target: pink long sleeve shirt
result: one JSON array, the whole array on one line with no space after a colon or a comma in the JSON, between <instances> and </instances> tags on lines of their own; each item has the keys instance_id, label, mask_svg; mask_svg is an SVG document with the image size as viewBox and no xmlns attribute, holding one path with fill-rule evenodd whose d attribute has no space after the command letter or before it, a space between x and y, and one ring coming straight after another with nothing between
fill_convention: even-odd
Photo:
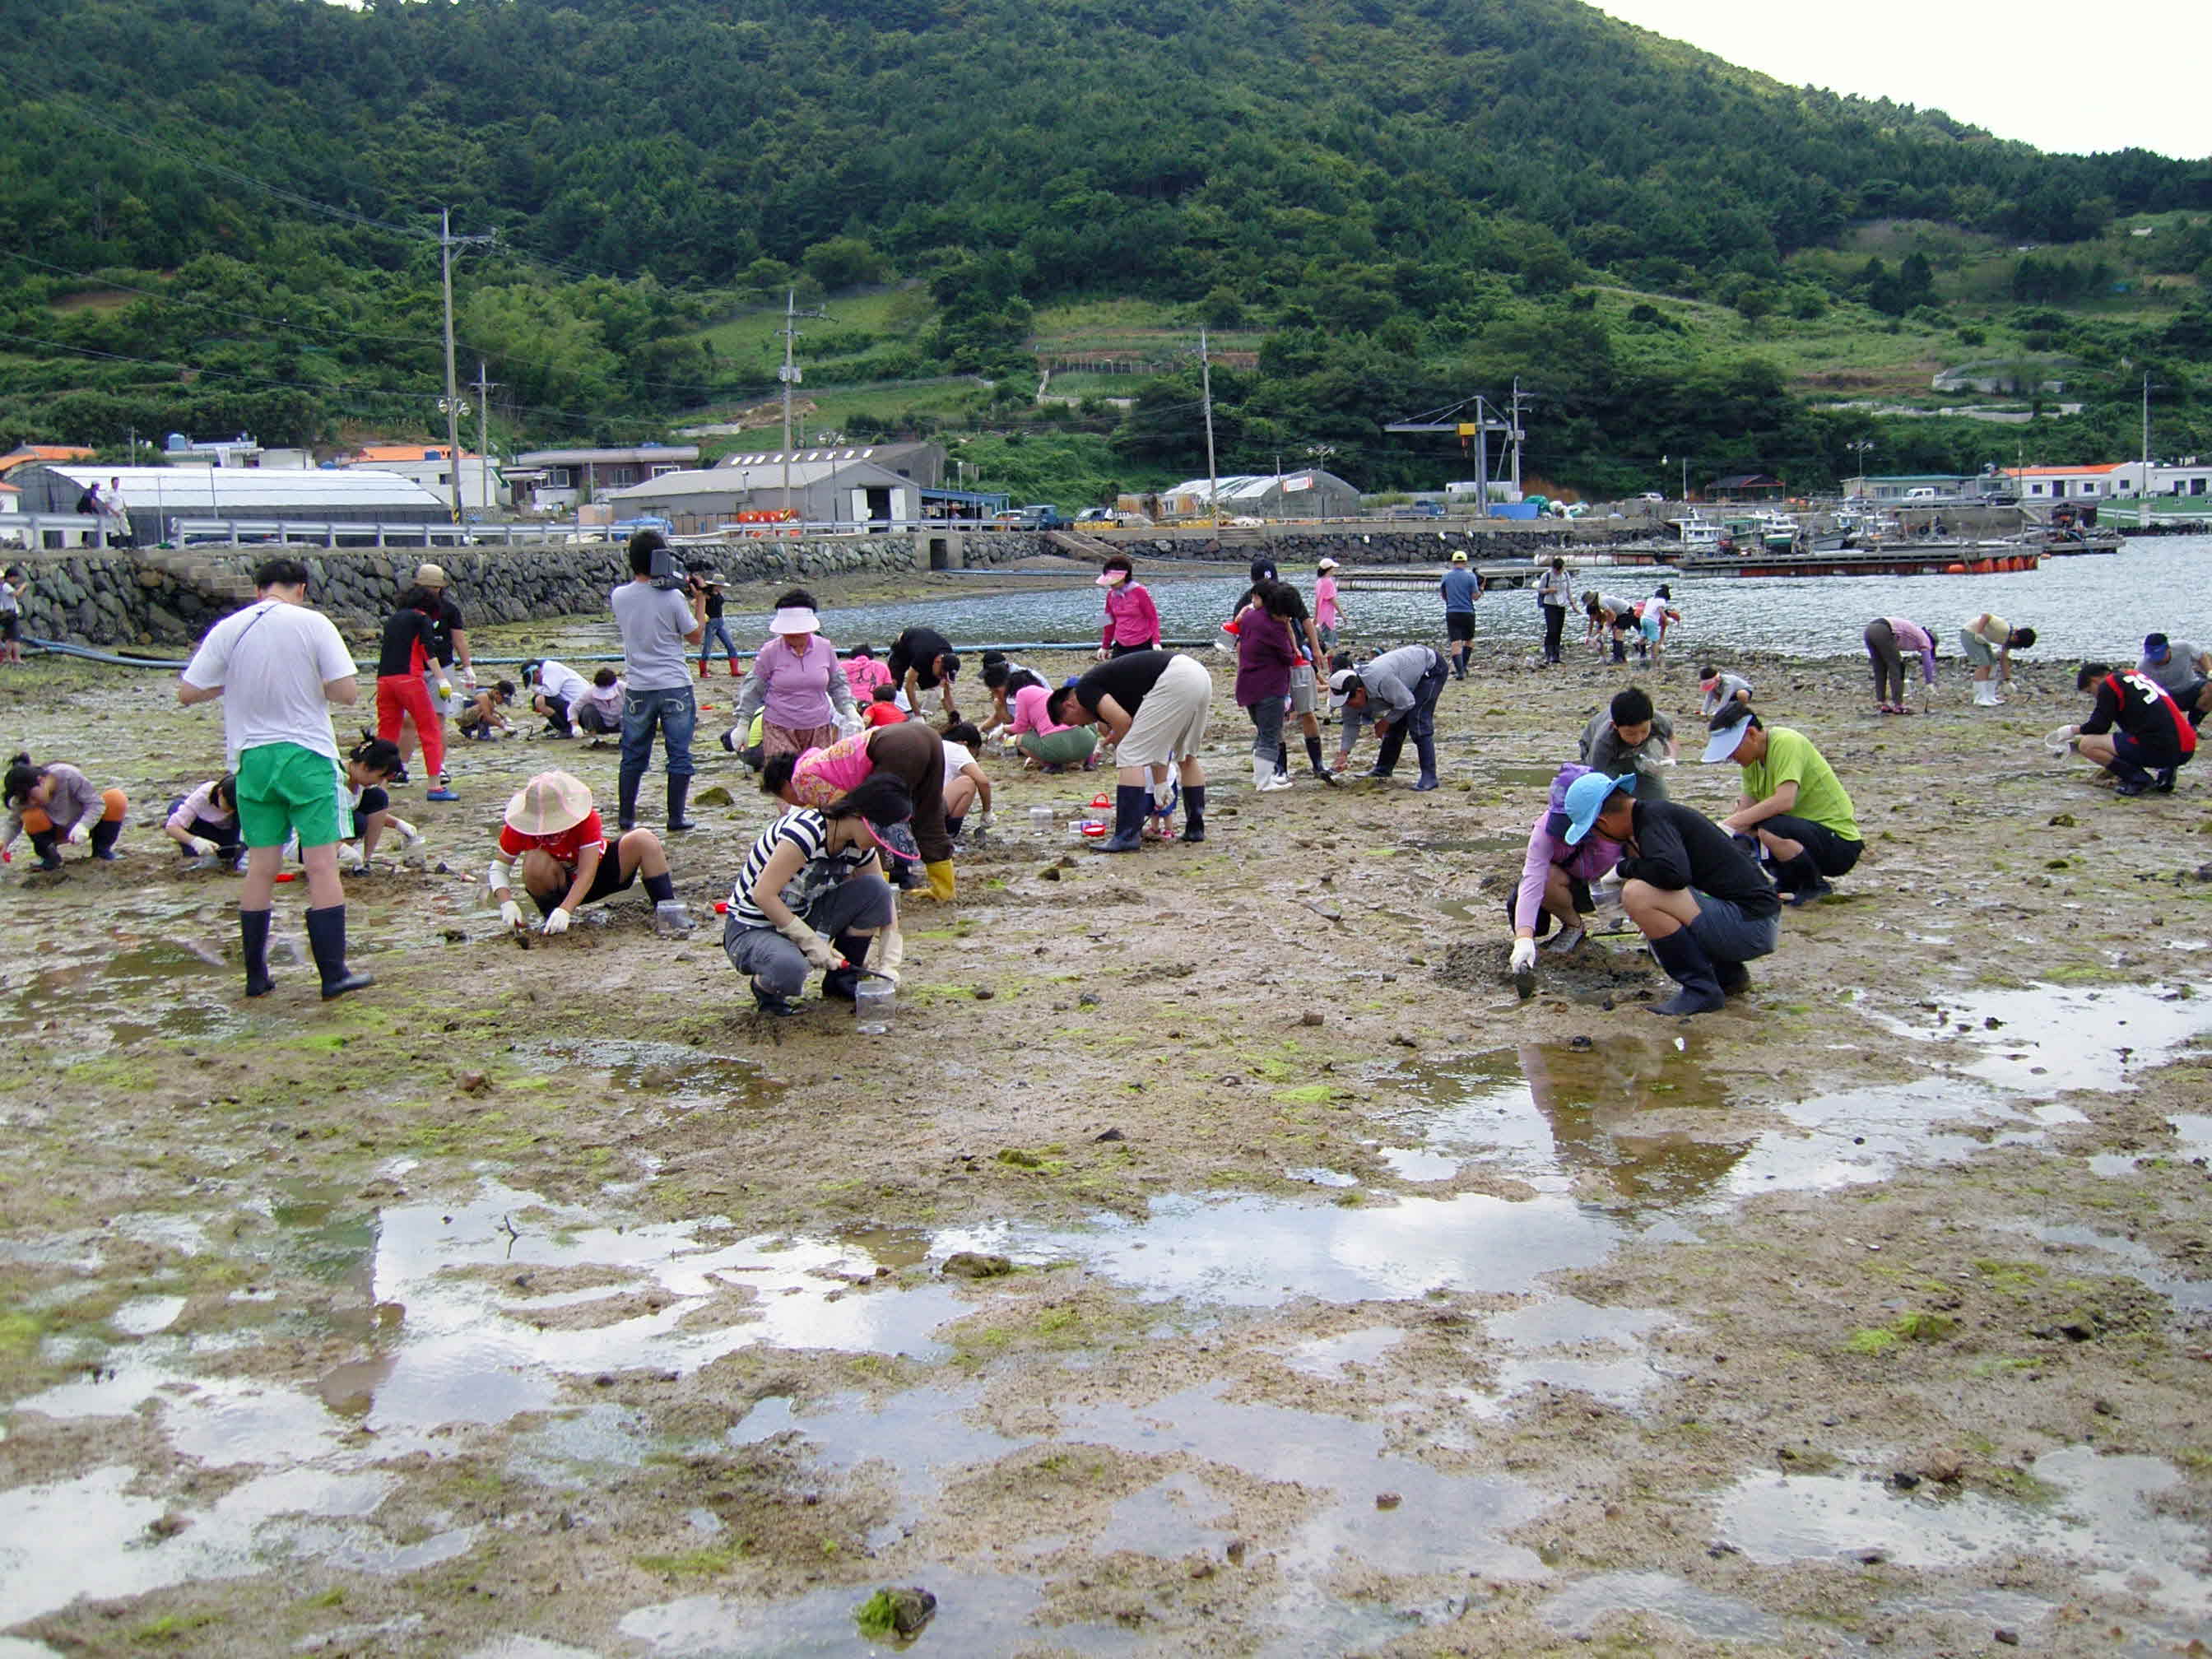
<instances>
[{"instance_id":1,"label":"pink long sleeve shirt","mask_svg":"<svg viewBox=\"0 0 2212 1659\"><path fill-rule=\"evenodd\" d=\"M1106 617L1102 640L1103 647L1158 646L1161 635L1157 608L1146 588L1133 580L1105 591Z\"/></svg>"},{"instance_id":2,"label":"pink long sleeve shirt","mask_svg":"<svg viewBox=\"0 0 2212 1659\"><path fill-rule=\"evenodd\" d=\"M1900 617L1886 617L1897 643L1901 649L1915 653L1920 656L1923 682L1929 685L1936 684L1936 644L1929 632L1911 620Z\"/></svg>"},{"instance_id":3,"label":"pink long sleeve shirt","mask_svg":"<svg viewBox=\"0 0 2212 1659\"><path fill-rule=\"evenodd\" d=\"M1571 847L1553 837L1547 828L1548 811L1539 815L1532 827L1524 862L1524 870L1514 905L1514 926L1534 926L1540 912L1550 868L1555 865L1587 881L1595 881L1619 864L1622 850L1620 844L1593 833L1577 846Z\"/></svg>"}]
</instances>

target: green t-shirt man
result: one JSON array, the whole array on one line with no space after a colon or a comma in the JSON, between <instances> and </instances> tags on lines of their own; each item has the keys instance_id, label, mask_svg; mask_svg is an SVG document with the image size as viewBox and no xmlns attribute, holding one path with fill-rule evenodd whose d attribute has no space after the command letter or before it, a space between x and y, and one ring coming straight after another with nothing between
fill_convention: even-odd
<instances>
[{"instance_id":1,"label":"green t-shirt man","mask_svg":"<svg viewBox=\"0 0 2212 1659\"><path fill-rule=\"evenodd\" d=\"M1768 799L1784 783L1796 782L1799 793L1789 815L1817 823L1848 841L1863 841L1850 796L1823 756L1801 732L1789 727L1767 727L1768 750L1761 760L1741 769L1745 793L1755 802Z\"/></svg>"}]
</instances>

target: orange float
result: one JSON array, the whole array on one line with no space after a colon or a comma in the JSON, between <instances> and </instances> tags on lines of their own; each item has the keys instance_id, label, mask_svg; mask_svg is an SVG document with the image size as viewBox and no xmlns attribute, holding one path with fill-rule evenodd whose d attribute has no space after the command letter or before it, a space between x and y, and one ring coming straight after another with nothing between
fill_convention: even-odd
<instances>
[{"instance_id":1,"label":"orange float","mask_svg":"<svg viewBox=\"0 0 2212 1659\"><path fill-rule=\"evenodd\" d=\"M1966 574L1966 567L1964 563L1954 562L1945 567L1945 574Z\"/></svg>"}]
</instances>

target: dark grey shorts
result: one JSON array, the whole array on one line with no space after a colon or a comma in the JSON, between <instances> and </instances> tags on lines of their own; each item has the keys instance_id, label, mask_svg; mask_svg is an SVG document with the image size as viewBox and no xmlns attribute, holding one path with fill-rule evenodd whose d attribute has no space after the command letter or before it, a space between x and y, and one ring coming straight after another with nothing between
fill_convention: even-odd
<instances>
[{"instance_id":1,"label":"dark grey shorts","mask_svg":"<svg viewBox=\"0 0 2212 1659\"><path fill-rule=\"evenodd\" d=\"M1736 903L1692 890L1700 912L1689 930L1709 957L1719 962L1743 963L1773 952L1779 942L1779 915L1752 918Z\"/></svg>"}]
</instances>

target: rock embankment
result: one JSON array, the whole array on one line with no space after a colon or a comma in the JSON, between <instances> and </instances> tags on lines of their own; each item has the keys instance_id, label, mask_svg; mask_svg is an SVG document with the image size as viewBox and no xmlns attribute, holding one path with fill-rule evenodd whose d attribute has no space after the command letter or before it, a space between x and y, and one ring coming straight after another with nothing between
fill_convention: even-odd
<instances>
[{"instance_id":1,"label":"rock embankment","mask_svg":"<svg viewBox=\"0 0 2212 1659\"><path fill-rule=\"evenodd\" d=\"M191 645L212 623L252 598L252 572L275 548L198 548L135 551L35 551L16 558L33 580L24 600L25 629L31 636L107 649L175 648ZM370 629L386 616L426 556L447 569L472 623L489 624L603 611L608 590L629 574L621 545L543 543L467 548L353 550L289 549L312 574L315 603L349 633ZM1577 539L1567 529L1358 531L1319 525L1225 532L1218 540L1191 531L1115 538L1115 545L1139 561L1216 560L1236 563L1263 551L1290 568L1333 556L1347 566L1437 562L1461 549L1480 561L1527 556ZM1040 533L996 532L745 540L684 547L689 562L720 570L734 583L1004 566L1055 551Z\"/></svg>"}]
</instances>

